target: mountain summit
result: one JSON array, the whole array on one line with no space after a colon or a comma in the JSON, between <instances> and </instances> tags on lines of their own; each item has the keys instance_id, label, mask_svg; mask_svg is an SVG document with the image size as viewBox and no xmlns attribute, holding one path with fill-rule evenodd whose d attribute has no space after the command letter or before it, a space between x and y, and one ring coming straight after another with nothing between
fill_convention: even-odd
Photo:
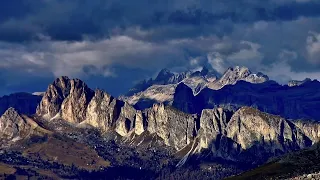
<instances>
[{"instance_id":1,"label":"mountain summit","mask_svg":"<svg viewBox=\"0 0 320 180\"><path fill-rule=\"evenodd\" d=\"M268 76L263 74L260 72L259 72L256 74L252 73L247 67L243 67L237 66L233 68L229 67L227 70L220 79L208 85L209 88L212 89L220 89L225 86L228 85L232 85L236 84L240 80L256 84L265 82L269 80Z\"/></svg>"},{"instance_id":2,"label":"mountain summit","mask_svg":"<svg viewBox=\"0 0 320 180\"><path fill-rule=\"evenodd\" d=\"M167 69L161 70L159 74L155 80L144 81L138 84L128 92L127 96L121 96L120 99L140 109L151 107L153 103L157 102L159 103L172 104L174 92L179 83L183 83L192 89L194 95L198 94L202 90L205 88L216 89L214 90L220 89L227 85L233 85L240 81L246 81L252 83L261 83L265 82L269 80L268 76L261 73L253 74L248 68L237 66L233 68L229 68L219 79L220 76L215 70L205 67L200 71L196 71L194 72L188 71L176 74L171 72Z\"/></svg>"}]
</instances>

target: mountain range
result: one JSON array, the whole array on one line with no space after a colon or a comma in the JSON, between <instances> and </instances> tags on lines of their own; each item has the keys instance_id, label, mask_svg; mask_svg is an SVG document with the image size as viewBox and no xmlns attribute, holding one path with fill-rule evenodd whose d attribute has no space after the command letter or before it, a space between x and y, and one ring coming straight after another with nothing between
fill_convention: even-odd
<instances>
[{"instance_id":1,"label":"mountain range","mask_svg":"<svg viewBox=\"0 0 320 180\"><path fill-rule=\"evenodd\" d=\"M196 95L204 89L206 88L216 90L220 89L227 85L233 85L241 80L252 83L261 83L265 82L269 80L268 76L265 75L259 72L257 73L252 73L248 68L237 66L233 68L228 68L226 72L222 75L212 69L205 67L200 71L188 71L180 73L173 73L166 69L161 70L155 79L150 79L147 81L145 80L139 83L129 90L126 96L120 96L119 99L125 101L134 106L138 109L144 109L152 106L153 103L159 103L159 102L171 105L173 101L177 86L182 83L192 89L192 93Z\"/></svg>"},{"instance_id":2,"label":"mountain range","mask_svg":"<svg viewBox=\"0 0 320 180\"><path fill-rule=\"evenodd\" d=\"M19 99L3 105L7 109L0 118L1 162L0 166L9 171L12 176L27 176L58 179L62 178L85 179L108 177L115 179L221 179L255 168L267 162L270 158L279 157L282 161L282 155L316 146L320 136L319 108L320 102L320 84L317 80L293 81L286 85L280 85L261 73L253 73L246 67L228 68L223 75L207 68L194 72L173 73L166 69L162 70L156 78L140 83L134 87L124 96L116 98L100 89L92 90L83 81L62 76L49 85L46 92L35 95L25 95L31 99ZM245 173L238 177L248 177ZM124 170L132 173L123 174Z\"/></svg>"}]
</instances>

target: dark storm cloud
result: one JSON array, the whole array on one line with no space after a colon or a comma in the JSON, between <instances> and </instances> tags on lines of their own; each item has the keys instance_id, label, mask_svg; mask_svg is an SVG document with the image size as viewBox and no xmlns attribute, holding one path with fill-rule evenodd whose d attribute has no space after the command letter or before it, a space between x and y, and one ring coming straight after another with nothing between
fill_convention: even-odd
<instances>
[{"instance_id":1,"label":"dark storm cloud","mask_svg":"<svg viewBox=\"0 0 320 180\"><path fill-rule=\"evenodd\" d=\"M96 38L108 37L113 34L116 28L122 31L133 26L138 26L147 30L163 26L194 26L193 28L203 31L204 25L220 25L218 29L211 29L229 34L232 30L232 26L228 26L224 21L232 23L250 23L262 20L267 21L285 21L294 20L300 17L317 17L320 13L320 2L314 1L299 2L293 1L284 1L280 4L270 0L240 0L236 1L226 0L219 0L211 1L207 0L197 1L193 0L189 1L175 0L174 1L162 0L148 1L150 0L128 1L118 1L112 0L106 1L76 0L72 1L62 0L43 0L39 1L25 0L18 0L16 1L2 1L0 8L0 39L6 41L13 41L15 42L39 39L40 34L48 36L56 40L78 40L82 39L86 36L90 36ZM188 32L191 34L185 34L194 36L196 32ZM172 36L169 31L167 36Z\"/></svg>"},{"instance_id":2,"label":"dark storm cloud","mask_svg":"<svg viewBox=\"0 0 320 180\"><path fill-rule=\"evenodd\" d=\"M222 72L229 66L244 65L255 71L261 71L280 81L291 79L302 79L306 77L320 78L320 2L316 0L152 0L123 1L113 0L17 0L0 2L0 67L3 71L1 75L6 92L26 89L30 91L47 85L49 79L62 75L66 75L87 80L92 88L99 84L115 95L125 92L134 81L144 78L149 78L162 68L168 67L178 71L189 69L198 69L203 65L211 64L217 71ZM20 81L21 77L26 77L29 81ZM29 84L34 84L34 88L30 89Z\"/></svg>"}]
</instances>

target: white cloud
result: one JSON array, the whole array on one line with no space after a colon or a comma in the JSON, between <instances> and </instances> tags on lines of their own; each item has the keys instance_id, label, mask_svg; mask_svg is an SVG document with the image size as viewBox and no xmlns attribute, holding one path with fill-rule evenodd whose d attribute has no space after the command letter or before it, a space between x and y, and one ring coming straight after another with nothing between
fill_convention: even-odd
<instances>
[{"instance_id":1,"label":"white cloud","mask_svg":"<svg viewBox=\"0 0 320 180\"><path fill-rule=\"evenodd\" d=\"M308 59L311 63L316 64L320 64L320 33L312 32L309 33L311 34L307 37L306 44L306 48L308 56Z\"/></svg>"},{"instance_id":2,"label":"white cloud","mask_svg":"<svg viewBox=\"0 0 320 180\"><path fill-rule=\"evenodd\" d=\"M228 67L238 65L246 66L252 69L258 69L264 56L261 52L259 52L260 45L252 42L246 41L242 41L239 43L234 42L234 44L229 44L228 42L225 46L222 42L217 46L220 51L216 51L208 53L207 56L208 62L214 69L220 73L223 73ZM223 48L226 48L227 46L230 51L230 49L233 51L225 53L221 53L227 51ZM232 48L235 47L237 48Z\"/></svg>"},{"instance_id":3,"label":"white cloud","mask_svg":"<svg viewBox=\"0 0 320 180\"><path fill-rule=\"evenodd\" d=\"M292 69L286 61L280 61L275 63L270 67L268 68L263 70L262 72L266 74L270 77L270 79L274 80L282 84L286 84L289 80L304 80L305 78L318 79L319 81L320 73L320 72L296 72L292 70Z\"/></svg>"},{"instance_id":4,"label":"white cloud","mask_svg":"<svg viewBox=\"0 0 320 180\"><path fill-rule=\"evenodd\" d=\"M222 74L223 74L230 64L225 60L225 56L224 58L219 52L214 52L212 53L208 53L207 57L208 61L208 62L212 67L214 69L218 72Z\"/></svg>"},{"instance_id":5,"label":"white cloud","mask_svg":"<svg viewBox=\"0 0 320 180\"><path fill-rule=\"evenodd\" d=\"M114 76L114 72L106 69L106 67L118 64L124 66L131 68L151 69L155 69L161 68L173 62L184 61L184 55L183 51L179 46L175 46L169 43L159 43L159 44L141 41L125 36L116 36L111 38L97 41L83 41L79 42L57 41L49 41L51 40L30 43L25 46L21 45L5 43L1 43L0 57L3 59L0 63L0 67L15 68L24 67L26 71L28 68L35 69L39 69L41 68L51 72L56 76L66 75L73 76L78 76L83 74L83 68L87 66L94 66L102 76ZM28 70L28 72L34 72L29 70Z\"/></svg>"},{"instance_id":6,"label":"white cloud","mask_svg":"<svg viewBox=\"0 0 320 180\"><path fill-rule=\"evenodd\" d=\"M249 48L243 48L236 52L228 56L228 59L235 64L253 65L253 64L258 65L260 64L262 59L263 59L263 55L259 50L261 46L259 44L247 41L242 41L240 44L249 46L247 47Z\"/></svg>"},{"instance_id":7,"label":"white cloud","mask_svg":"<svg viewBox=\"0 0 320 180\"><path fill-rule=\"evenodd\" d=\"M264 21L257 21L259 22L255 22L253 25L253 27L254 29L260 31L258 30L263 30L267 29L268 25L268 23Z\"/></svg>"}]
</instances>

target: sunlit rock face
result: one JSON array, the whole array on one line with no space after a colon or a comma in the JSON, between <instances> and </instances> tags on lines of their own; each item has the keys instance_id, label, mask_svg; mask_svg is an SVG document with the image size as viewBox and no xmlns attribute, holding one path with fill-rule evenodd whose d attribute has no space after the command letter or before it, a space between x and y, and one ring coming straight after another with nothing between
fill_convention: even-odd
<instances>
[{"instance_id":1,"label":"sunlit rock face","mask_svg":"<svg viewBox=\"0 0 320 180\"><path fill-rule=\"evenodd\" d=\"M248 107L244 107L235 112L234 112L221 108L203 110L200 119L200 128L198 136L200 137L200 144L201 148L210 148L214 152L216 156L231 159L247 158L249 156L257 158L265 158L264 156L268 157L295 150L301 149L309 146L318 141L317 134L319 125L304 125L304 127L309 126L314 130L307 133L294 123L278 116L265 113L253 108Z\"/></svg>"},{"instance_id":2,"label":"sunlit rock face","mask_svg":"<svg viewBox=\"0 0 320 180\"><path fill-rule=\"evenodd\" d=\"M227 69L220 79L218 79L215 81L210 82L207 86L208 88L216 90L220 89L227 85L233 85L237 83L239 81L244 81L249 82L255 84L263 83L269 80L268 76L265 75L260 72L256 73L252 73L247 67L243 67L235 66L236 67L231 67Z\"/></svg>"},{"instance_id":3,"label":"sunlit rock face","mask_svg":"<svg viewBox=\"0 0 320 180\"><path fill-rule=\"evenodd\" d=\"M80 80L76 79L70 81L70 91L69 95L65 98L61 106L61 117L66 120L70 122L76 123L80 123L86 119L86 109L94 94L92 90L88 88L86 84Z\"/></svg>"},{"instance_id":4,"label":"sunlit rock face","mask_svg":"<svg viewBox=\"0 0 320 180\"><path fill-rule=\"evenodd\" d=\"M135 134L140 135L145 131L144 122L145 122L144 119L144 113L143 115L142 111L138 110L136 113L135 118L135 124L134 126Z\"/></svg>"},{"instance_id":5,"label":"sunlit rock face","mask_svg":"<svg viewBox=\"0 0 320 180\"><path fill-rule=\"evenodd\" d=\"M42 100L39 105L37 109L37 114L44 117L53 117L58 114L61 108L61 106L64 100L68 95L69 97L71 86L70 79L67 77L63 76L61 77L56 79L53 83L49 85L47 90L43 96Z\"/></svg>"},{"instance_id":6,"label":"sunlit rock face","mask_svg":"<svg viewBox=\"0 0 320 180\"><path fill-rule=\"evenodd\" d=\"M0 118L0 138L3 139L11 140L15 138L22 138L26 136L31 133L31 125L27 123L27 122L15 109L11 108L9 108Z\"/></svg>"},{"instance_id":7,"label":"sunlit rock face","mask_svg":"<svg viewBox=\"0 0 320 180\"><path fill-rule=\"evenodd\" d=\"M64 76L55 80L48 88L46 92L43 97L41 102L37 109L37 114L46 118L60 117L64 119L69 122L76 123L80 123L86 119L86 109L89 103L94 95L94 93L85 83L78 79L70 79Z\"/></svg>"},{"instance_id":8,"label":"sunlit rock face","mask_svg":"<svg viewBox=\"0 0 320 180\"><path fill-rule=\"evenodd\" d=\"M245 150L253 147L262 142L264 148L270 148L271 152L275 153L276 150L284 151L285 152L290 149L298 149L306 147L311 145L311 140L297 127L290 121L284 119L278 116L272 115L267 114L252 108L247 107L243 107L236 112L232 117L227 127L227 136L241 145L241 148Z\"/></svg>"},{"instance_id":9,"label":"sunlit rock face","mask_svg":"<svg viewBox=\"0 0 320 180\"><path fill-rule=\"evenodd\" d=\"M123 107L123 103L114 98L110 95L100 90L96 90L94 96L89 103L86 110L86 118L85 123L87 123L91 125L104 131L107 131L109 128L114 126L116 121L120 114L121 108L122 105Z\"/></svg>"},{"instance_id":10,"label":"sunlit rock face","mask_svg":"<svg viewBox=\"0 0 320 180\"><path fill-rule=\"evenodd\" d=\"M164 140L165 144L171 146L175 147L176 149L180 149L189 144L193 139L195 135L196 127L196 123L197 117L194 115L190 115L179 111L170 107L166 107L162 104L155 104L153 107L145 111L146 115L146 120L148 124L147 131L151 133L155 133Z\"/></svg>"},{"instance_id":11,"label":"sunlit rock face","mask_svg":"<svg viewBox=\"0 0 320 180\"><path fill-rule=\"evenodd\" d=\"M122 136L126 136L129 132L133 130L134 126L134 122L136 114L136 110L130 105L126 103L125 103L123 107L121 107L120 111L120 115L116 122L116 127L115 131Z\"/></svg>"},{"instance_id":12,"label":"sunlit rock face","mask_svg":"<svg viewBox=\"0 0 320 180\"><path fill-rule=\"evenodd\" d=\"M227 134L226 129L227 126L232 114L232 112L225 110L222 108L218 108L216 109L207 109L203 110L201 115L200 122L200 135L201 139L200 143L202 148L209 148L210 144L214 141L220 140L216 138L220 135L225 135Z\"/></svg>"},{"instance_id":13,"label":"sunlit rock face","mask_svg":"<svg viewBox=\"0 0 320 180\"><path fill-rule=\"evenodd\" d=\"M315 143L318 143L320 140L320 122L312 120L296 120L292 122L307 136Z\"/></svg>"}]
</instances>

